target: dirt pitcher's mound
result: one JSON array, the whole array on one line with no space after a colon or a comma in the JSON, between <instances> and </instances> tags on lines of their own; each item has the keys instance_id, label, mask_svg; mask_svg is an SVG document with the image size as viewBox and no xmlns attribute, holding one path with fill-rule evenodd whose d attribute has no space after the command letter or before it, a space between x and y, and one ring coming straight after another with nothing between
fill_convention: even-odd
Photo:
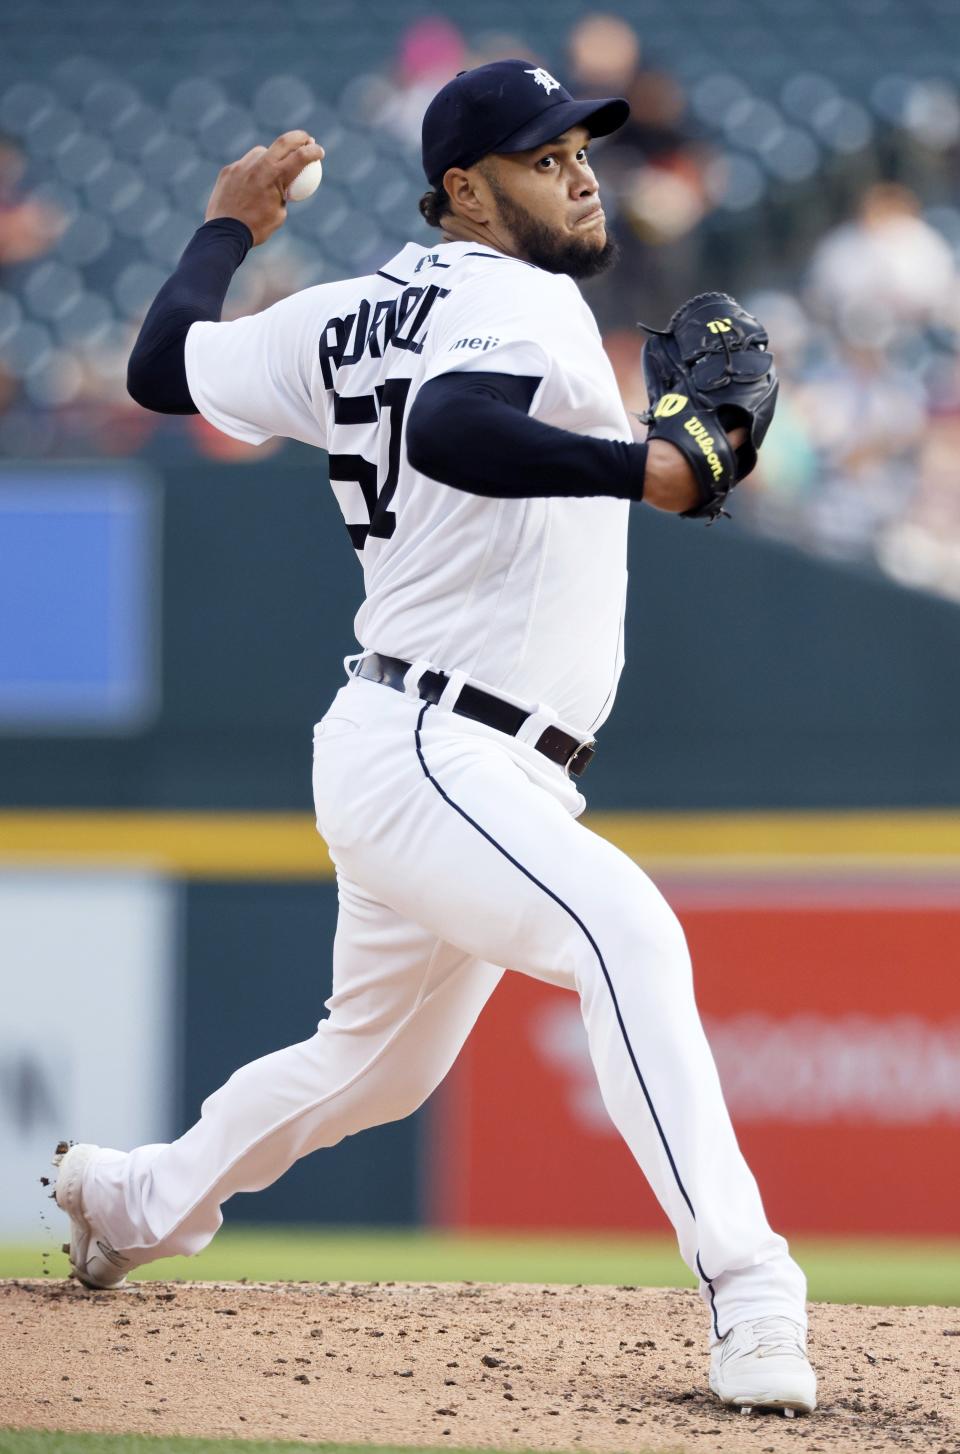
<instances>
[{"instance_id":1,"label":"dirt pitcher's mound","mask_svg":"<svg viewBox=\"0 0 960 1454\"><path fill-rule=\"evenodd\" d=\"M960 1309L815 1305L811 1314L811 1353L820 1377L820 1407L812 1417L789 1420L778 1414L741 1415L721 1408L706 1391L705 1310L693 1291L511 1285L307 1284L141 1284L113 1293L90 1293L72 1282L0 1281L0 1426L112 1432L139 1432L421 1446L491 1446L498 1449L626 1451L828 1451L889 1450L960 1454Z\"/></svg>"}]
</instances>

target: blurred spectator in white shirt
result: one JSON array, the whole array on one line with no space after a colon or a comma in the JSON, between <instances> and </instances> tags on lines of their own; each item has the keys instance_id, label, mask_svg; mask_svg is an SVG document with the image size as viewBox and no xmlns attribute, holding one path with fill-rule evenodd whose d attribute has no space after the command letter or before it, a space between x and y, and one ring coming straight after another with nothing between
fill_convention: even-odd
<instances>
[{"instance_id":1,"label":"blurred spectator in white shirt","mask_svg":"<svg viewBox=\"0 0 960 1454\"><path fill-rule=\"evenodd\" d=\"M810 268L809 286L811 303L822 317L832 318L841 332L855 345L882 347L890 343L902 328L934 323L954 326L958 323L957 274L951 248L941 234L921 217L918 200L910 190L900 184L885 182L872 185L863 195L856 218L828 232L815 249Z\"/></svg>"}]
</instances>

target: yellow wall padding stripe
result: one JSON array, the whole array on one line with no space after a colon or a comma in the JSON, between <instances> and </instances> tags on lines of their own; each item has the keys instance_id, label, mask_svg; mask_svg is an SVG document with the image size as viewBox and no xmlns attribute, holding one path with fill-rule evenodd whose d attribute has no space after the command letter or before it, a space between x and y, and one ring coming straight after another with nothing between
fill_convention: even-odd
<instances>
[{"instance_id":1,"label":"yellow wall padding stripe","mask_svg":"<svg viewBox=\"0 0 960 1454\"><path fill-rule=\"evenodd\" d=\"M948 866L952 859L960 865L960 811L875 812L755 812L647 814L641 813L596 813L585 819L591 828L614 841L622 850L643 864L700 859L756 868L772 861L784 866L805 862L873 866L906 862L917 868L926 864Z\"/></svg>"},{"instance_id":2,"label":"yellow wall padding stripe","mask_svg":"<svg viewBox=\"0 0 960 1454\"><path fill-rule=\"evenodd\" d=\"M188 878L325 879L334 875L327 851L307 813L71 812L37 810L0 812L0 863L4 866L145 867ZM900 864L960 869L960 812L787 813L596 813L585 818L585 823L644 865L777 871L796 866L879 867Z\"/></svg>"},{"instance_id":3,"label":"yellow wall padding stripe","mask_svg":"<svg viewBox=\"0 0 960 1454\"><path fill-rule=\"evenodd\" d=\"M333 865L310 817L302 813L82 812L36 811L32 812L0 812L0 862L24 866L43 865L146 867L184 877L213 878L333 878Z\"/></svg>"}]
</instances>

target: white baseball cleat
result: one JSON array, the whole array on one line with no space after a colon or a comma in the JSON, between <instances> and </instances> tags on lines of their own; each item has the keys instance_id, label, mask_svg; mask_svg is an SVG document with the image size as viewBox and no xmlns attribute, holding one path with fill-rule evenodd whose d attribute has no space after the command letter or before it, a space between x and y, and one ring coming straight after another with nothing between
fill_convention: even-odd
<instances>
[{"instance_id":1,"label":"white baseball cleat","mask_svg":"<svg viewBox=\"0 0 960 1454\"><path fill-rule=\"evenodd\" d=\"M736 1324L711 1351L709 1388L723 1403L737 1407L745 1414L759 1408L781 1409L788 1418L797 1413L812 1413L816 1405L816 1376L807 1358L803 1328L791 1319L780 1316L768 1316Z\"/></svg>"},{"instance_id":2,"label":"white baseball cleat","mask_svg":"<svg viewBox=\"0 0 960 1454\"><path fill-rule=\"evenodd\" d=\"M60 1170L53 1194L57 1204L70 1217L70 1242L63 1245L63 1251L68 1255L74 1276L87 1287L98 1289L116 1288L123 1284L130 1262L115 1251L103 1236L98 1235L87 1219L82 1206L82 1180L86 1168L99 1149L93 1145L80 1143L71 1145L61 1141L56 1150L52 1164Z\"/></svg>"}]
</instances>

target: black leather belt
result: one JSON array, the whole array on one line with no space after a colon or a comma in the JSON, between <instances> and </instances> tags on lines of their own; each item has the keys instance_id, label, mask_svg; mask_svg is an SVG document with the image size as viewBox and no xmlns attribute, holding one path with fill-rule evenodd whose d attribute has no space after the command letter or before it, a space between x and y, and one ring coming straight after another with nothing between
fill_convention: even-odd
<instances>
[{"instance_id":1,"label":"black leather belt","mask_svg":"<svg viewBox=\"0 0 960 1454\"><path fill-rule=\"evenodd\" d=\"M532 713L468 683L463 685L451 709L455 713L479 722L512 736L516 735ZM571 776L580 777L595 754L596 745L593 739L582 741L552 725L547 727L533 746L551 761L564 767ZM354 675L402 691L406 690L403 681L412 664L399 659L374 653L362 658ZM421 700L436 705L449 681L448 675L438 671L426 671L421 676L416 690Z\"/></svg>"}]
</instances>

